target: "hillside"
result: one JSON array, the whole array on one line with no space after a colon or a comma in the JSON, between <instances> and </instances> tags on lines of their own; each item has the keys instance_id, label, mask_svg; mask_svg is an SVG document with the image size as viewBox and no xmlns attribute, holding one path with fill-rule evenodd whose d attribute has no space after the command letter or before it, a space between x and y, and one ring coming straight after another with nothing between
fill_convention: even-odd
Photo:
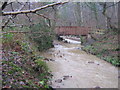
<instances>
[{"instance_id":1,"label":"hillside","mask_svg":"<svg viewBox=\"0 0 120 90\"><path fill-rule=\"evenodd\" d=\"M2 71L3 69L2 74L3 82L2 80L3 88L12 88L10 87L19 88L48 88L48 81L51 76L50 72L44 60L44 57L39 56L34 48L31 48L31 43L28 38L26 38L25 34L21 34L19 33L17 34L8 33L4 34L4 35L2 51L3 49Z\"/></svg>"},{"instance_id":2,"label":"hillside","mask_svg":"<svg viewBox=\"0 0 120 90\"><path fill-rule=\"evenodd\" d=\"M90 45L86 45L83 49L84 50L87 52L97 56L98 57L106 61L111 63L112 64L116 66L120 66L120 63L118 54L120 51L118 41L118 32L113 31L109 31L105 33L99 37L92 36L95 40L96 38L96 41Z\"/></svg>"}]
</instances>

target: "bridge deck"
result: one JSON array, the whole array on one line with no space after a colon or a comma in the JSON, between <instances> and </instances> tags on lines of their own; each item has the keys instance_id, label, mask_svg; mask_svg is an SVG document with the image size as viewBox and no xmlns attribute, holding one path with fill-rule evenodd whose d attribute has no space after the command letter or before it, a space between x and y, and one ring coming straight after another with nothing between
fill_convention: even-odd
<instances>
[{"instance_id":1,"label":"bridge deck","mask_svg":"<svg viewBox=\"0 0 120 90\"><path fill-rule=\"evenodd\" d=\"M90 32L91 28L87 27L73 26L57 26L55 30L56 34L61 35L86 35Z\"/></svg>"}]
</instances>

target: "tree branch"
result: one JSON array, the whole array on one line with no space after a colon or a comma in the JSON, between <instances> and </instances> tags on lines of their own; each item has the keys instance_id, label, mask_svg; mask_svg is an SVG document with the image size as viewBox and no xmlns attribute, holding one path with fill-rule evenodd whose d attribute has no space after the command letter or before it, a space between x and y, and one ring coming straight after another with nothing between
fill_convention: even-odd
<instances>
[{"instance_id":1,"label":"tree branch","mask_svg":"<svg viewBox=\"0 0 120 90\"><path fill-rule=\"evenodd\" d=\"M14 11L13 7L13 3L10 4L11 6L12 11Z\"/></svg>"},{"instance_id":2,"label":"tree branch","mask_svg":"<svg viewBox=\"0 0 120 90\"><path fill-rule=\"evenodd\" d=\"M16 17L16 15L14 16L10 16L7 21L6 21L4 25L2 25L2 29L9 23L11 19Z\"/></svg>"},{"instance_id":3,"label":"tree branch","mask_svg":"<svg viewBox=\"0 0 120 90\"><path fill-rule=\"evenodd\" d=\"M2 6L2 10L7 6L7 2L4 2Z\"/></svg>"},{"instance_id":4,"label":"tree branch","mask_svg":"<svg viewBox=\"0 0 120 90\"><path fill-rule=\"evenodd\" d=\"M25 14L29 21L29 22L33 22L32 21L28 15L29 14Z\"/></svg>"},{"instance_id":5,"label":"tree branch","mask_svg":"<svg viewBox=\"0 0 120 90\"><path fill-rule=\"evenodd\" d=\"M58 3L54 3L50 4L40 7L30 10L15 11L13 12L14 11L6 12L2 12L2 14L3 16L8 15L14 15L21 14L34 13L37 11L50 7L55 6L53 5L58 5L68 3L66 2L56 2Z\"/></svg>"},{"instance_id":6,"label":"tree branch","mask_svg":"<svg viewBox=\"0 0 120 90\"><path fill-rule=\"evenodd\" d=\"M50 20L54 20L55 22L55 19L50 18L42 14L34 13L37 15L46 19Z\"/></svg>"},{"instance_id":7,"label":"tree branch","mask_svg":"<svg viewBox=\"0 0 120 90\"><path fill-rule=\"evenodd\" d=\"M8 20L6 21L4 25L2 25L2 28L7 27L19 27L28 26L28 25L21 24L9 25L10 26L6 25L9 23L10 19L14 19L16 17L14 16L15 17L10 16ZM55 19L53 19L49 17L48 17L43 14L33 13L35 14L46 19L50 20L54 20L55 22ZM38 24L36 23L32 24L30 25L33 25Z\"/></svg>"},{"instance_id":8,"label":"tree branch","mask_svg":"<svg viewBox=\"0 0 120 90\"><path fill-rule=\"evenodd\" d=\"M24 7L26 3L24 4L20 5L22 6L17 10L20 11L21 11Z\"/></svg>"}]
</instances>

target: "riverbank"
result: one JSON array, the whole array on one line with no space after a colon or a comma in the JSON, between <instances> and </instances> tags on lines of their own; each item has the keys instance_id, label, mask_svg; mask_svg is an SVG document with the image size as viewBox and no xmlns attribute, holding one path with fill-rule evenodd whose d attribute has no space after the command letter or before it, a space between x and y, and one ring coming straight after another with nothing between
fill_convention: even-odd
<instances>
[{"instance_id":1,"label":"riverbank","mask_svg":"<svg viewBox=\"0 0 120 90\"><path fill-rule=\"evenodd\" d=\"M120 66L119 55L118 54L120 51L118 41L118 33L117 32L109 31L109 32L102 35L98 37L94 37L93 35L94 40L95 39L97 40L93 42L93 43L89 45L85 45L82 49L88 53L95 55L100 58L112 64L112 65L119 66Z\"/></svg>"},{"instance_id":2,"label":"riverbank","mask_svg":"<svg viewBox=\"0 0 120 90\"><path fill-rule=\"evenodd\" d=\"M44 58L39 55L38 55L36 50L38 50L37 47L35 51L34 47L31 44L31 43L27 37L25 37L25 34L15 34L15 35L8 33L9 34L5 34L4 37L6 39L3 39L2 54L2 88L49 88L48 83L49 78L50 80L51 75L47 66L46 61L45 63Z\"/></svg>"}]
</instances>

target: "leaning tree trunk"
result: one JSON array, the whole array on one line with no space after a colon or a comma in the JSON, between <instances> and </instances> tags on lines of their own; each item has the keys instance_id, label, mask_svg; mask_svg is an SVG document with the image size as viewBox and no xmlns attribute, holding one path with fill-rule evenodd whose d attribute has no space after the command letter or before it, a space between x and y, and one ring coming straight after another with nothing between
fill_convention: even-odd
<instances>
[{"instance_id":1,"label":"leaning tree trunk","mask_svg":"<svg viewBox=\"0 0 120 90\"><path fill-rule=\"evenodd\" d=\"M81 11L81 7L80 9L81 5L79 1L78 3L77 1L75 9L75 13L77 21L77 25L79 26L83 25L82 24Z\"/></svg>"}]
</instances>

